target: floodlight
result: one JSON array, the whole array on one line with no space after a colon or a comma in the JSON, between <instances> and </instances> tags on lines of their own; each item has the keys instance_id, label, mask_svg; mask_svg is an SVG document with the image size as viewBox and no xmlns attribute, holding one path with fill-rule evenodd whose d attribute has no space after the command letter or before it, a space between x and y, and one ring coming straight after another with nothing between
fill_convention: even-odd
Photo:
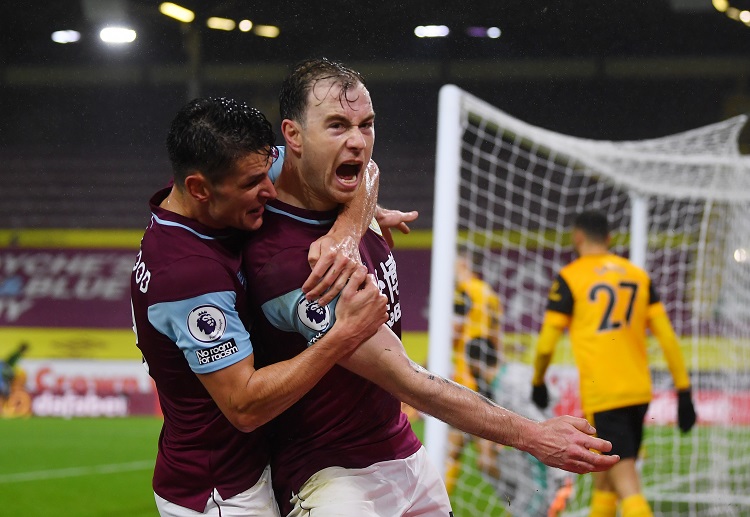
<instances>
[{"instance_id":1,"label":"floodlight","mask_svg":"<svg viewBox=\"0 0 750 517\"><path fill-rule=\"evenodd\" d=\"M100 37L102 41L112 44L124 44L133 42L136 38L136 32L131 29L123 27L106 27L100 31Z\"/></svg>"},{"instance_id":2,"label":"floodlight","mask_svg":"<svg viewBox=\"0 0 750 517\"><path fill-rule=\"evenodd\" d=\"M236 26L235 20L225 18L217 17L211 17L207 19L206 24L209 28L217 30L232 31Z\"/></svg>"},{"instance_id":3,"label":"floodlight","mask_svg":"<svg viewBox=\"0 0 750 517\"><path fill-rule=\"evenodd\" d=\"M279 27L271 25L256 25L254 28L254 33L259 36L269 38L275 38L279 36L280 32Z\"/></svg>"},{"instance_id":4,"label":"floodlight","mask_svg":"<svg viewBox=\"0 0 750 517\"><path fill-rule=\"evenodd\" d=\"M79 32L74 30L60 30L52 33L51 37L52 41L62 44L73 43L79 41L81 36Z\"/></svg>"},{"instance_id":5,"label":"floodlight","mask_svg":"<svg viewBox=\"0 0 750 517\"><path fill-rule=\"evenodd\" d=\"M189 23L193 21L195 17L195 13L188 9L179 5L169 2L164 2L159 5L159 11L163 14L185 23Z\"/></svg>"},{"instance_id":6,"label":"floodlight","mask_svg":"<svg viewBox=\"0 0 750 517\"><path fill-rule=\"evenodd\" d=\"M449 28L444 25L427 25L425 26L419 26L415 28L414 32L417 37L421 38L444 37L448 36L450 32Z\"/></svg>"}]
</instances>

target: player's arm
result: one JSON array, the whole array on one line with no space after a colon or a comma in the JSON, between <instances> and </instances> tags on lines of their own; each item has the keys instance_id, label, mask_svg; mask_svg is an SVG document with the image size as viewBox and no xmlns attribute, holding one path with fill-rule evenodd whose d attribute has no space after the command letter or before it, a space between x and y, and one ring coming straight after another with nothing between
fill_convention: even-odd
<instances>
[{"instance_id":1,"label":"player's arm","mask_svg":"<svg viewBox=\"0 0 750 517\"><path fill-rule=\"evenodd\" d=\"M567 327L569 319L569 316L552 311L547 311L541 328L536 347L534 362L534 372L532 383L535 387L545 383L545 374L551 362L554 352L557 343Z\"/></svg>"},{"instance_id":2,"label":"player's arm","mask_svg":"<svg viewBox=\"0 0 750 517\"><path fill-rule=\"evenodd\" d=\"M342 359L339 364L377 384L404 402L420 411L431 415L467 433L528 452L548 465L579 473L606 470L620 459L616 456L606 456L593 453L589 448L607 452L611 449L611 443L592 436L595 431L585 420L568 416L555 418L541 423L532 421L499 406L475 392L430 372L409 359L400 340L387 326L383 325L374 336L366 341L350 355Z\"/></svg>"},{"instance_id":3,"label":"player's arm","mask_svg":"<svg viewBox=\"0 0 750 517\"><path fill-rule=\"evenodd\" d=\"M327 235L315 241L310 247L308 258L312 271L302 288L309 300L317 300L322 305L329 303L340 291L350 276L355 266L361 263L358 250L359 243L374 216L378 222L385 238L391 247L394 243L389 228L394 227L407 234L410 230L407 223L417 219L417 212L403 212L396 210L390 210L377 206L377 199L379 187L379 168L372 159L364 171L364 177L353 200L343 206L333 226Z\"/></svg>"},{"instance_id":4,"label":"player's arm","mask_svg":"<svg viewBox=\"0 0 750 517\"><path fill-rule=\"evenodd\" d=\"M680 347L678 338L675 333L665 309L661 303L650 305L649 310L649 316L648 320L650 330L656 338L664 352L666 361L673 378L676 390L681 390L690 389L690 380Z\"/></svg>"},{"instance_id":5,"label":"player's arm","mask_svg":"<svg viewBox=\"0 0 750 517\"><path fill-rule=\"evenodd\" d=\"M320 379L339 359L348 354L376 331L383 322L387 320L386 297L381 294L372 276L367 277L364 266L359 266L352 276L352 281L341 291L341 300L336 309L337 322L327 334L315 344L290 360L255 369L253 355L224 368L208 373L197 373L199 378L226 417L240 430L248 432L269 421L296 402L316 384ZM364 283L362 289L357 288Z\"/></svg>"},{"instance_id":6,"label":"player's arm","mask_svg":"<svg viewBox=\"0 0 750 517\"><path fill-rule=\"evenodd\" d=\"M549 395L544 378L548 367L551 362L556 344L564 331L569 326L573 307L573 299L571 290L562 275L558 274L549 291L546 311L538 340L533 364L534 368L534 373L532 381L532 400L540 409L545 409L549 403Z\"/></svg>"},{"instance_id":7,"label":"player's arm","mask_svg":"<svg viewBox=\"0 0 750 517\"><path fill-rule=\"evenodd\" d=\"M387 209L377 205L376 210L375 217L382 231L382 234L390 248L394 248L394 240L391 232L391 228L395 228L405 235L411 232L408 223L412 222L418 218L418 211L403 212L399 210Z\"/></svg>"},{"instance_id":8,"label":"player's arm","mask_svg":"<svg viewBox=\"0 0 750 517\"><path fill-rule=\"evenodd\" d=\"M648 309L648 324L651 331L661 345L677 391L678 407L678 425L683 432L689 431L695 423L697 418L693 403L690 380L679 345L679 341L675 333L663 304L659 300L651 286L651 303Z\"/></svg>"},{"instance_id":9,"label":"player's arm","mask_svg":"<svg viewBox=\"0 0 750 517\"><path fill-rule=\"evenodd\" d=\"M360 183L355 197L343 206L331 230L325 235L311 244L308 258L312 271L302 287L308 300L317 300L322 305L329 303L342 289L355 267L361 263L358 250L360 239L369 226L375 212L379 187L379 169L372 159L365 169L363 179Z\"/></svg>"},{"instance_id":10,"label":"player's arm","mask_svg":"<svg viewBox=\"0 0 750 517\"><path fill-rule=\"evenodd\" d=\"M379 186L379 168L372 159L363 172L363 176L354 199L343 206L332 228L328 233L311 244L308 256L308 262L312 270L301 288L309 301L317 300L319 304L325 305L334 299L341 290L357 266L361 264L358 250L358 246L362 236L367 229L375 213ZM281 146L278 149L278 157L269 170L269 176L274 183L284 171L285 147Z\"/></svg>"}]
</instances>

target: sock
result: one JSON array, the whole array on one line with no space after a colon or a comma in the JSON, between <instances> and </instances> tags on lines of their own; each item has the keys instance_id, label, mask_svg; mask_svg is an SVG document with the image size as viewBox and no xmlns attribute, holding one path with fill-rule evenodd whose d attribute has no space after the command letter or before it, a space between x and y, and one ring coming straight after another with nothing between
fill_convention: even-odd
<instances>
[{"instance_id":1,"label":"sock","mask_svg":"<svg viewBox=\"0 0 750 517\"><path fill-rule=\"evenodd\" d=\"M617 508L617 493L599 490L594 490L592 495L590 512L589 517L615 517Z\"/></svg>"},{"instance_id":2,"label":"sock","mask_svg":"<svg viewBox=\"0 0 750 517\"><path fill-rule=\"evenodd\" d=\"M648 503L642 494L635 494L622 500L622 517L653 517L653 514Z\"/></svg>"}]
</instances>

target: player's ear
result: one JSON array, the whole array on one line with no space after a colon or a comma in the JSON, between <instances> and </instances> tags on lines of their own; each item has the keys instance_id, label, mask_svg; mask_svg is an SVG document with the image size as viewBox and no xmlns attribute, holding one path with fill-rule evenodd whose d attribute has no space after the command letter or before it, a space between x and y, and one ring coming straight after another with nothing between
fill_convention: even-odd
<instances>
[{"instance_id":1,"label":"player's ear","mask_svg":"<svg viewBox=\"0 0 750 517\"><path fill-rule=\"evenodd\" d=\"M286 146L299 154L302 145L301 138L301 128L297 122L289 119L283 119L281 126L281 131L286 143Z\"/></svg>"},{"instance_id":2,"label":"player's ear","mask_svg":"<svg viewBox=\"0 0 750 517\"><path fill-rule=\"evenodd\" d=\"M200 202L204 202L208 200L210 196L210 185L204 175L199 172L196 172L187 176L184 183L187 194Z\"/></svg>"}]
</instances>

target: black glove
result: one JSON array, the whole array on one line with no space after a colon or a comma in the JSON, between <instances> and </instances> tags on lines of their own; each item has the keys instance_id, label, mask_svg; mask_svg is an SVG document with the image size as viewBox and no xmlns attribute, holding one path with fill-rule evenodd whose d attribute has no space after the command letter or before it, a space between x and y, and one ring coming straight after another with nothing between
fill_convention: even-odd
<instances>
[{"instance_id":1,"label":"black glove","mask_svg":"<svg viewBox=\"0 0 750 517\"><path fill-rule=\"evenodd\" d=\"M681 390L677 392L678 400L678 423L679 427L683 433L690 431L696 421L696 415L693 403L690 389L689 388L685 390Z\"/></svg>"},{"instance_id":2,"label":"black glove","mask_svg":"<svg viewBox=\"0 0 750 517\"><path fill-rule=\"evenodd\" d=\"M532 400L537 407L541 409L546 409L549 403L549 397L548 390L546 384L542 384L540 385L534 385L532 389Z\"/></svg>"}]
</instances>

